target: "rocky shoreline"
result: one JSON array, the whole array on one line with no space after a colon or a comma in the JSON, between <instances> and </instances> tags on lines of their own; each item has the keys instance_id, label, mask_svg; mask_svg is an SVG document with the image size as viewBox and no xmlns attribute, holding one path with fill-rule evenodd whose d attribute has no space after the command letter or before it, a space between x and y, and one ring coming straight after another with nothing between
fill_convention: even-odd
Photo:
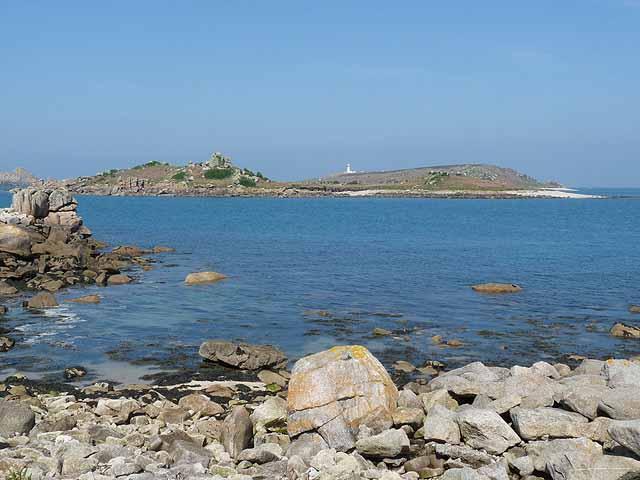
<instances>
[{"instance_id":1,"label":"rocky shoreline","mask_svg":"<svg viewBox=\"0 0 640 480\"><path fill-rule=\"evenodd\" d=\"M94 239L91 232L77 213L77 201L67 189L48 189L29 188L15 190L11 208L0 209L0 317L8 310L4 302L14 302L24 299L24 307L34 311L57 306L56 292L73 286L92 285L104 286L128 284L134 280L129 272L134 269L145 270L151 268L152 259L146 254L173 251L169 248L158 247L148 250L123 245L107 252L105 244ZM6 351L15 345L6 329L1 329L0 351ZM78 303L99 303L100 299L96 294L69 300Z\"/></svg>"},{"instance_id":2,"label":"rocky shoreline","mask_svg":"<svg viewBox=\"0 0 640 480\"><path fill-rule=\"evenodd\" d=\"M250 188L239 186L222 187L201 185L197 186L176 185L171 183L152 185L133 179L132 181L114 188L107 185L86 185L66 184L65 188L69 188L75 195L110 196L173 197L245 197L268 198L420 198L447 199L601 199L606 197L563 192L551 189L529 190L461 190L383 189L351 189L344 187L301 185L289 186L272 186L268 188Z\"/></svg>"},{"instance_id":3,"label":"rocky shoreline","mask_svg":"<svg viewBox=\"0 0 640 480\"><path fill-rule=\"evenodd\" d=\"M200 354L205 364L234 369L243 380L191 381L170 386L97 384L52 392L51 387L33 385L20 378L9 378L0 387L0 477L14 479L193 479L272 480L353 479L414 480L428 478L451 480L632 480L640 477L640 363L636 359L602 361L585 359L573 370L568 365L539 362L531 366L492 367L476 362L451 371L434 371L432 377L396 386L382 365L364 346L340 346L303 358L288 373L285 354L273 347L215 340L202 343Z\"/></svg>"}]
</instances>

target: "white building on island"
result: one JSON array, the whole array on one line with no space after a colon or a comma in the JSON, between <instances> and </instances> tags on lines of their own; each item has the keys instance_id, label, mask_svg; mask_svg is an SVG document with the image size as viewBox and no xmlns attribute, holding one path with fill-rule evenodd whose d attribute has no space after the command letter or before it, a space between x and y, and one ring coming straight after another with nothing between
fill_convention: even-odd
<instances>
[{"instance_id":1,"label":"white building on island","mask_svg":"<svg viewBox=\"0 0 640 480\"><path fill-rule=\"evenodd\" d=\"M358 173L354 170L352 170L351 165L349 162L346 166L345 174L349 174Z\"/></svg>"}]
</instances>

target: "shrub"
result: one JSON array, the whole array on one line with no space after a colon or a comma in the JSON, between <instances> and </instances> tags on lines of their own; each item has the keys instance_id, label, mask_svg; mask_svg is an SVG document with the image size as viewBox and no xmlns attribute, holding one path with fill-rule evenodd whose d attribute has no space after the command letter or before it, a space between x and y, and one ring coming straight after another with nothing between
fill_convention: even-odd
<instances>
[{"instance_id":1,"label":"shrub","mask_svg":"<svg viewBox=\"0 0 640 480\"><path fill-rule=\"evenodd\" d=\"M184 181L186 178L186 172L179 172L172 176L172 178L173 180L178 181Z\"/></svg>"},{"instance_id":2,"label":"shrub","mask_svg":"<svg viewBox=\"0 0 640 480\"><path fill-rule=\"evenodd\" d=\"M28 472L28 470L25 466L23 469L17 470L10 470L7 474L7 480L30 480L32 479L32 475Z\"/></svg>"},{"instance_id":3,"label":"shrub","mask_svg":"<svg viewBox=\"0 0 640 480\"><path fill-rule=\"evenodd\" d=\"M253 178L246 177L242 177L239 179L239 183L241 186L248 187L256 187L257 183L256 182Z\"/></svg>"},{"instance_id":4,"label":"shrub","mask_svg":"<svg viewBox=\"0 0 640 480\"><path fill-rule=\"evenodd\" d=\"M204 173L204 177L208 179L224 179L232 176L234 172L234 168L216 168L208 170Z\"/></svg>"},{"instance_id":5,"label":"shrub","mask_svg":"<svg viewBox=\"0 0 640 480\"><path fill-rule=\"evenodd\" d=\"M136 170L141 169L148 167L152 167L156 166L167 165L167 164L157 161L151 161L144 164L138 165L133 167L132 169Z\"/></svg>"}]
</instances>

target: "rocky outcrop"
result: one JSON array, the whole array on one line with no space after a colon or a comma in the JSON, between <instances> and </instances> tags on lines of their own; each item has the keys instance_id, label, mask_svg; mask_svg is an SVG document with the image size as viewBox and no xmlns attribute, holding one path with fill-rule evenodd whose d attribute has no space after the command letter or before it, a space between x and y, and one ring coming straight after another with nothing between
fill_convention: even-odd
<instances>
[{"instance_id":1,"label":"rocky outcrop","mask_svg":"<svg viewBox=\"0 0 640 480\"><path fill-rule=\"evenodd\" d=\"M129 283L132 279L120 271L135 265L146 266L147 261L140 256L152 251L138 249L140 252L105 253L100 250L102 245L93 239L90 232L76 212L77 202L69 192L63 189L43 189L29 188L14 192L12 208L0 210L0 295L14 295L21 289L54 292L66 287L86 283L95 283L99 285Z\"/></svg>"},{"instance_id":2,"label":"rocky outcrop","mask_svg":"<svg viewBox=\"0 0 640 480\"><path fill-rule=\"evenodd\" d=\"M393 413L397 406L398 392L387 372L377 359L366 348L359 346L344 346L331 349L299 360L295 365L289 385L288 408L288 431L290 436L294 438L306 432L317 431L330 447L342 451L347 451L355 446L360 431L380 433L393 425Z\"/></svg>"}]
</instances>

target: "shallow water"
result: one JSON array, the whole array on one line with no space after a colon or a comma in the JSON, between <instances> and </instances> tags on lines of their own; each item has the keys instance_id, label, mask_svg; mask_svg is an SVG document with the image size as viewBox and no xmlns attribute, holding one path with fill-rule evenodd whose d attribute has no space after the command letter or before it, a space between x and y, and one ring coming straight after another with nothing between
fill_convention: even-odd
<instances>
[{"instance_id":1,"label":"shallow water","mask_svg":"<svg viewBox=\"0 0 640 480\"><path fill-rule=\"evenodd\" d=\"M197 347L205 339L218 338L277 344L294 359L336 344L363 343L387 363L400 358L419 364L429 359L441 360L451 366L477 359L494 364L530 363L573 353L598 357L637 355L640 341L613 339L607 332L616 320L639 325L640 317L628 313L629 303L640 302L640 229L636 220L640 201L632 197L606 200L523 200L351 199L149 198L82 197L79 210L97 238L113 244L166 245L177 247L177 253L155 256L159 263L151 272L133 272L139 281L133 285L70 291L60 294L61 299L96 292L104 297L100 306L68 304L41 315L14 308L2 322L18 343L12 351L1 354L4 374L13 370L59 376L63 367L80 364L89 367L89 379L128 380L153 370L197 365ZM476 295L468 286L485 281L516 282L525 287L523 293L504 296ZM182 283L188 272L213 269L231 276L228 280L209 286L187 287ZM443 349L430 343L435 334L464 341L464 347ZM370 334L376 326L395 331L398 338L375 338ZM9 204L9 195L0 194L0 207ZM319 316L309 310L329 311L332 317ZM613 194L638 195L640 191L626 191Z\"/></svg>"}]
</instances>

